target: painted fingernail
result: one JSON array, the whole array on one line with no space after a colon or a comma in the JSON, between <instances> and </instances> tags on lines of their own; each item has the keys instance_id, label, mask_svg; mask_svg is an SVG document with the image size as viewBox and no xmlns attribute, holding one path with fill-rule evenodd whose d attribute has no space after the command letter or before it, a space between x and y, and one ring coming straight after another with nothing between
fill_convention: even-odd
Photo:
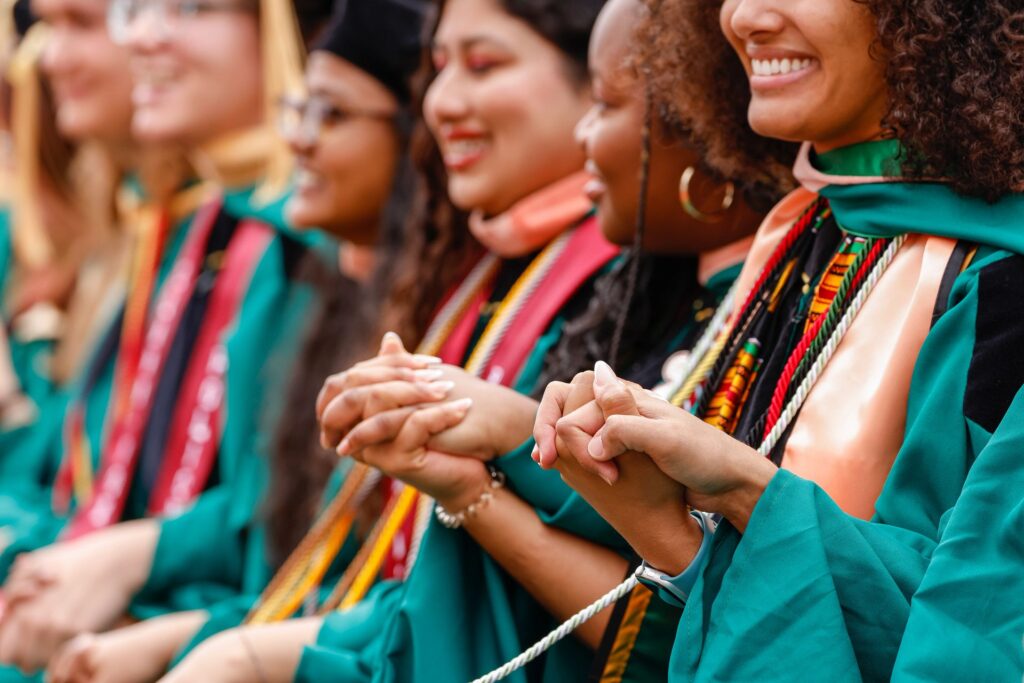
<instances>
[{"instance_id":1,"label":"painted fingernail","mask_svg":"<svg viewBox=\"0 0 1024 683\"><path fill-rule=\"evenodd\" d=\"M418 369L413 371L413 375L418 381L431 382L442 379L444 376L444 372L440 369L427 368L429 369Z\"/></svg>"},{"instance_id":2,"label":"painted fingernail","mask_svg":"<svg viewBox=\"0 0 1024 683\"><path fill-rule=\"evenodd\" d=\"M531 459L536 463L540 464L540 456L541 458L539 447L538 445L535 445L532 451L531 455Z\"/></svg>"},{"instance_id":3,"label":"painted fingernail","mask_svg":"<svg viewBox=\"0 0 1024 683\"><path fill-rule=\"evenodd\" d=\"M592 458L599 460L603 458L605 454L605 451L602 439L598 436L591 439L588 445L588 452Z\"/></svg>"},{"instance_id":4,"label":"painted fingernail","mask_svg":"<svg viewBox=\"0 0 1024 683\"><path fill-rule=\"evenodd\" d=\"M598 361L595 363L594 370L595 384L599 384L605 386L612 384L618 381L618 379L611 367L605 361Z\"/></svg>"},{"instance_id":5,"label":"painted fingernail","mask_svg":"<svg viewBox=\"0 0 1024 683\"><path fill-rule=\"evenodd\" d=\"M610 486L614 485L614 483L609 476L608 476L602 471L597 474L606 484Z\"/></svg>"},{"instance_id":6,"label":"painted fingernail","mask_svg":"<svg viewBox=\"0 0 1024 683\"><path fill-rule=\"evenodd\" d=\"M473 398L464 398L452 402L449 404L451 411L458 413L466 413L473 405Z\"/></svg>"},{"instance_id":7,"label":"painted fingernail","mask_svg":"<svg viewBox=\"0 0 1024 683\"><path fill-rule=\"evenodd\" d=\"M447 396L455 386L454 381L438 381L434 382L431 382L428 386L431 392L436 395L441 395L441 397Z\"/></svg>"}]
</instances>

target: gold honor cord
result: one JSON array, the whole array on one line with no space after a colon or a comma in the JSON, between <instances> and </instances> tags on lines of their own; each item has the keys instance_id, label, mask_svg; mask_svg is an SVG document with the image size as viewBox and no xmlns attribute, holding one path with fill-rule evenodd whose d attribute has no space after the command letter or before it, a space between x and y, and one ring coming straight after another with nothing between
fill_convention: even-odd
<instances>
[{"instance_id":1,"label":"gold honor cord","mask_svg":"<svg viewBox=\"0 0 1024 683\"><path fill-rule=\"evenodd\" d=\"M261 599L247 617L246 624L263 624L282 620L294 614L310 590L319 584L331 561L339 549L354 521L355 501L362 499L375 482L368 468L354 466L347 476L341 489L266 588Z\"/></svg>"},{"instance_id":2,"label":"gold honor cord","mask_svg":"<svg viewBox=\"0 0 1024 683\"><path fill-rule=\"evenodd\" d=\"M334 557L341 545L328 552L337 541L332 530L349 515L354 519L356 507L362 502L348 495L348 481L355 479L362 481L373 469L356 462L346 477L346 484L331 502L285 563L278 571L247 619L245 623L273 623L289 618L298 610L310 592L319 586L330 563L310 563L310 557ZM438 313L417 350L419 354L434 355L439 352L448 336L479 293L491 284L500 264L499 258L489 254L480 261ZM381 515L354 559L349 569L336 586L327 603L337 605L349 596L338 592L343 585L345 594L355 579L358 569L365 565L388 525L386 514ZM386 541L389 548L394 535ZM386 508L385 514L394 510Z\"/></svg>"},{"instance_id":3,"label":"gold honor cord","mask_svg":"<svg viewBox=\"0 0 1024 683\"><path fill-rule=\"evenodd\" d=\"M403 487L393 507L389 506L379 518L348 569L341 578L322 609L346 609L359 602L372 585L396 536L417 500L418 492L411 487ZM482 373L523 306L546 276L567 245L570 233L565 233L547 246L518 279L486 328L466 365L466 370L478 376ZM474 300L493 282L501 263L500 259L492 254L486 254L438 313L416 351L421 354L436 355ZM259 615L263 623L282 620L291 616L323 578L323 572L319 576L297 577L292 580L274 579L247 623L255 623L255 615ZM327 542L330 526L326 511L320 520L306 537L300 546L308 553ZM412 546L418 548L421 536L429 521L429 515L418 515ZM298 572L315 568L306 563L287 563L278 576L293 564L291 571ZM347 476L370 469L357 463ZM421 511L433 506L425 496L418 507ZM341 511L333 500L329 510Z\"/></svg>"}]
</instances>

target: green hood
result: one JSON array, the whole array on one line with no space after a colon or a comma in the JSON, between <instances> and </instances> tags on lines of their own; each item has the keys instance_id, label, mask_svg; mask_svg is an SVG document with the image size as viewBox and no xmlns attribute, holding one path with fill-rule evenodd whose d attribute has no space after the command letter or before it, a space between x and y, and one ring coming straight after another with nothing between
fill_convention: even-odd
<instances>
[{"instance_id":1,"label":"green hood","mask_svg":"<svg viewBox=\"0 0 1024 683\"><path fill-rule=\"evenodd\" d=\"M898 179L900 147L899 141L885 140L859 144L818 155L805 146L795 170L797 178L805 187L827 198L840 225L849 232L866 237L889 237L904 233L920 233L962 240L1024 254L1024 193L1010 194L991 204L981 199L962 196L941 182L909 182Z\"/></svg>"}]
</instances>

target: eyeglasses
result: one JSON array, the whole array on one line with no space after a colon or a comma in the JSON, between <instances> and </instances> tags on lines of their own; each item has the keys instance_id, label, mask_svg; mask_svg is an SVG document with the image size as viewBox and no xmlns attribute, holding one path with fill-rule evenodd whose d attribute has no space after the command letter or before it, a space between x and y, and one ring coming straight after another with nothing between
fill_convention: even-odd
<instances>
[{"instance_id":1,"label":"eyeglasses","mask_svg":"<svg viewBox=\"0 0 1024 683\"><path fill-rule=\"evenodd\" d=\"M300 141L305 144L315 144L325 133L347 121L359 118L364 118L393 122L396 116L395 112L356 108L344 109L334 105L319 97L302 98L294 97L284 97L279 100L279 113L278 124L280 133L287 139Z\"/></svg>"},{"instance_id":2,"label":"eyeglasses","mask_svg":"<svg viewBox=\"0 0 1024 683\"><path fill-rule=\"evenodd\" d=\"M111 0L107 14L107 27L112 40L117 43L125 43L133 26L145 16L149 15L152 29L157 31L159 38L165 38L178 30L182 21L204 14L218 12L256 12L259 0Z\"/></svg>"}]
</instances>

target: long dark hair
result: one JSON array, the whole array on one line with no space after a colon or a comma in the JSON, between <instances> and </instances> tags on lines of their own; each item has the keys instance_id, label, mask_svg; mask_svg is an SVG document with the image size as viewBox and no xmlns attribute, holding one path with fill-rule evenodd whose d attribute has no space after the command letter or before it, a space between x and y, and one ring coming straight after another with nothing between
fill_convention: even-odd
<instances>
[{"instance_id":1,"label":"long dark hair","mask_svg":"<svg viewBox=\"0 0 1024 683\"><path fill-rule=\"evenodd\" d=\"M304 341L297 365L290 373L290 382L272 443L270 488L265 509L272 561L281 563L299 542L318 511L324 487L337 462L337 456L319 444L319 428L313 406L324 379L331 374L373 353L380 309L403 242L404 224L412 193L410 182L412 174L408 150L411 113L403 110L398 119L399 155L391 193L383 214L376 247L375 271L370 283L360 283L341 273L334 264L324 263L318 255L306 254L297 270L296 278L311 285L318 294L318 309Z\"/></svg>"}]
</instances>

